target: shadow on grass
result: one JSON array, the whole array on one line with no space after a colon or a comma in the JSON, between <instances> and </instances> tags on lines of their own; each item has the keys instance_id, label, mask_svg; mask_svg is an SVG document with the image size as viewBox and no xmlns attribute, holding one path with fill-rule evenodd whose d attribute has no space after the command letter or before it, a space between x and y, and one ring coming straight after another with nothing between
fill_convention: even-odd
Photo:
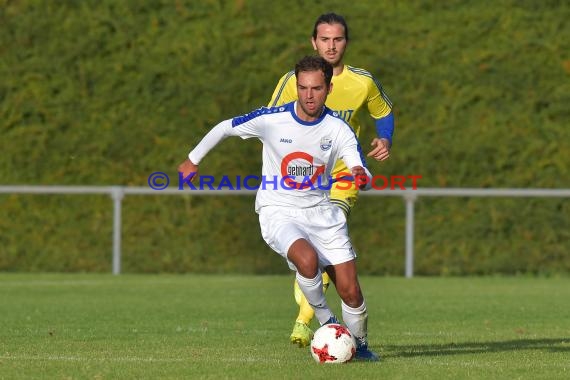
<instances>
[{"instance_id":1,"label":"shadow on grass","mask_svg":"<svg viewBox=\"0 0 570 380\"><path fill-rule=\"evenodd\" d=\"M429 356L454 355L480 353L490 353L510 351L531 350L542 350L550 352L570 352L570 338L550 338L548 339L522 339L505 341L489 342L472 342L441 344L415 345L388 345L383 347L384 357L406 357Z\"/></svg>"}]
</instances>

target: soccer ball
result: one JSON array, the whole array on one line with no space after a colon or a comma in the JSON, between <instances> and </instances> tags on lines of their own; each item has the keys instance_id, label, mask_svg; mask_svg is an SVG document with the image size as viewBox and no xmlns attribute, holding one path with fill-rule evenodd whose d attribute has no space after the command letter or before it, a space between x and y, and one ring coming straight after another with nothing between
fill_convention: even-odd
<instances>
[{"instance_id":1,"label":"soccer ball","mask_svg":"<svg viewBox=\"0 0 570 380\"><path fill-rule=\"evenodd\" d=\"M332 323L321 326L314 334L310 347L312 357L319 363L325 363L329 364L338 363L344 363L349 361L353 358L356 351L356 343L354 338L346 326L338 324Z\"/></svg>"}]
</instances>

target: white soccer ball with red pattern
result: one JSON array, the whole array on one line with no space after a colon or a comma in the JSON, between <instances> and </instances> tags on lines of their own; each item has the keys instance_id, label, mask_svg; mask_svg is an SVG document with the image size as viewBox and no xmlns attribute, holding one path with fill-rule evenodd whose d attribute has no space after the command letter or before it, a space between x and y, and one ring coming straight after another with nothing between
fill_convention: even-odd
<instances>
[{"instance_id":1,"label":"white soccer ball with red pattern","mask_svg":"<svg viewBox=\"0 0 570 380\"><path fill-rule=\"evenodd\" d=\"M321 326L315 333L310 346L311 356L319 363L345 363L349 361L354 357L356 350L356 343L354 338L346 326L332 323Z\"/></svg>"}]
</instances>

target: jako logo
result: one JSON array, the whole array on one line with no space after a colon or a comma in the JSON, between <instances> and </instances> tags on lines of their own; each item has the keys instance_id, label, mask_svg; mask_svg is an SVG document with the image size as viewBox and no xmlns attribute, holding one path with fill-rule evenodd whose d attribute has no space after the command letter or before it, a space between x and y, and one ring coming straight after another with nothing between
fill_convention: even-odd
<instances>
[{"instance_id":1,"label":"jako logo","mask_svg":"<svg viewBox=\"0 0 570 380\"><path fill-rule=\"evenodd\" d=\"M282 143L291 143L293 142L292 139L281 138L280 141Z\"/></svg>"}]
</instances>

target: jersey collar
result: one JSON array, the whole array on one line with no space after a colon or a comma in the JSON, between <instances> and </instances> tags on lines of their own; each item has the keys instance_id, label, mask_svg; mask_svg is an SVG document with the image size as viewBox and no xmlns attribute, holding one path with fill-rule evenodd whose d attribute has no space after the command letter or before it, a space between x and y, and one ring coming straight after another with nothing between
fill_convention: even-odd
<instances>
[{"instance_id":1,"label":"jersey collar","mask_svg":"<svg viewBox=\"0 0 570 380\"><path fill-rule=\"evenodd\" d=\"M311 126L319 124L324 118L329 111L328 107L324 106L321 114L315 121L309 122L302 120L297 116L296 109L298 105L298 101L295 101L292 106L290 110L291 113L294 119L300 124L308 126Z\"/></svg>"}]
</instances>

